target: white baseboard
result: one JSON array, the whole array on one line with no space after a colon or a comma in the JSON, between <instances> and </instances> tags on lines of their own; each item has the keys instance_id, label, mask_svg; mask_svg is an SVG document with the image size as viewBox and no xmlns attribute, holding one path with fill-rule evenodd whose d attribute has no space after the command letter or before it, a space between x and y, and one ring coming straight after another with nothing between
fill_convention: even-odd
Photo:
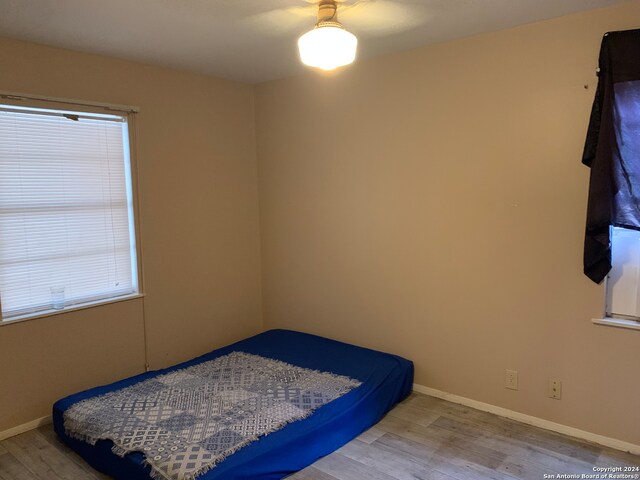
<instances>
[{"instance_id":1,"label":"white baseboard","mask_svg":"<svg viewBox=\"0 0 640 480\"><path fill-rule=\"evenodd\" d=\"M414 383L413 388L414 391L435 397L483 411L491 413L530 425L559 433L637 455L640 455L640 445L638 445L586 431L540 418L518 412L464 397L442 391Z\"/></svg>"},{"instance_id":2,"label":"white baseboard","mask_svg":"<svg viewBox=\"0 0 640 480\"><path fill-rule=\"evenodd\" d=\"M414 383L413 390L417 392L494 414L530 425L570 436L640 456L640 445L638 445L575 428L511 410L464 397ZM45 416L0 432L0 441L48 424L52 422L51 416Z\"/></svg>"},{"instance_id":3,"label":"white baseboard","mask_svg":"<svg viewBox=\"0 0 640 480\"><path fill-rule=\"evenodd\" d=\"M52 421L51 415L48 415L17 426L4 431L0 431L0 441L4 440L11 437L21 434L44 425L50 424Z\"/></svg>"}]
</instances>

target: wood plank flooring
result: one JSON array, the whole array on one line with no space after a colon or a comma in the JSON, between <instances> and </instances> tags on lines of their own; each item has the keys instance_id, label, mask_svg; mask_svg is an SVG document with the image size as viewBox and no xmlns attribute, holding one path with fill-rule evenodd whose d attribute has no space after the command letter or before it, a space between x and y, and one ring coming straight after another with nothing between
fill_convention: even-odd
<instances>
[{"instance_id":1,"label":"wood plank flooring","mask_svg":"<svg viewBox=\"0 0 640 480\"><path fill-rule=\"evenodd\" d=\"M378 424L342 448L289 478L293 480L485 480L544 479L545 475L572 474L593 474L594 466L607 467L640 466L640 457L592 444L421 394L415 393L392 411ZM57 439L49 425L0 442L0 480L97 480L110 478L95 471Z\"/></svg>"}]
</instances>

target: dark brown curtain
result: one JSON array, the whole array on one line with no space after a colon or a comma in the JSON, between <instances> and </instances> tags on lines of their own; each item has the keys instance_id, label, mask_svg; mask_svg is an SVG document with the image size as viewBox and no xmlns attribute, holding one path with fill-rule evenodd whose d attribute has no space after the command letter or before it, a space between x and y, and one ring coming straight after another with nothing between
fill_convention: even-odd
<instances>
[{"instance_id":1,"label":"dark brown curtain","mask_svg":"<svg viewBox=\"0 0 640 480\"><path fill-rule=\"evenodd\" d=\"M611 225L640 230L640 29L626 31L610 32L603 37L599 60L599 79L590 119L582 162L591 168L584 252L584 273L596 283L601 283L611 268L611 256L609 232Z\"/></svg>"}]
</instances>

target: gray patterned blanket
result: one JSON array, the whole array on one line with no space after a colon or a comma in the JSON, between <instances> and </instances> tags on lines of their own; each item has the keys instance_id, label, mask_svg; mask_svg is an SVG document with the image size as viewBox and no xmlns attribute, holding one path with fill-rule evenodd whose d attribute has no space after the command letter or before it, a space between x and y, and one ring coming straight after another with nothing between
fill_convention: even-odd
<instances>
[{"instance_id":1,"label":"gray patterned blanket","mask_svg":"<svg viewBox=\"0 0 640 480\"><path fill-rule=\"evenodd\" d=\"M94 444L101 439L109 439L114 443L113 452L121 456L131 452L143 452L151 469L153 479L191 480L213 468L221 461L241 448L263 436L278 430L287 424L306 417L319 407L338 398L362 383L351 378L302 368L282 362L242 352L235 352L219 358L152 378L131 386L77 403L64 413L64 427L69 436Z\"/></svg>"}]
</instances>

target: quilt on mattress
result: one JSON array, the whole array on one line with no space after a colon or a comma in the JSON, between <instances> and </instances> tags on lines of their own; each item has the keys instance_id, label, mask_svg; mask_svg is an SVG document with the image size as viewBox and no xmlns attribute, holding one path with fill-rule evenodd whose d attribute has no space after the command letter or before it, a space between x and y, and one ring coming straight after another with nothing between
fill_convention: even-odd
<instances>
[{"instance_id":1,"label":"quilt on mattress","mask_svg":"<svg viewBox=\"0 0 640 480\"><path fill-rule=\"evenodd\" d=\"M359 381L347 377L295 366L284 362L242 352L234 352L218 358L152 378L128 387L81 401L64 412L64 427L67 435L94 445L98 440L109 439L114 443L113 452L121 456L136 451L143 452L155 479L192 480L244 446L290 423L308 416L315 410L361 385Z\"/></svg>"}]
</instances>

